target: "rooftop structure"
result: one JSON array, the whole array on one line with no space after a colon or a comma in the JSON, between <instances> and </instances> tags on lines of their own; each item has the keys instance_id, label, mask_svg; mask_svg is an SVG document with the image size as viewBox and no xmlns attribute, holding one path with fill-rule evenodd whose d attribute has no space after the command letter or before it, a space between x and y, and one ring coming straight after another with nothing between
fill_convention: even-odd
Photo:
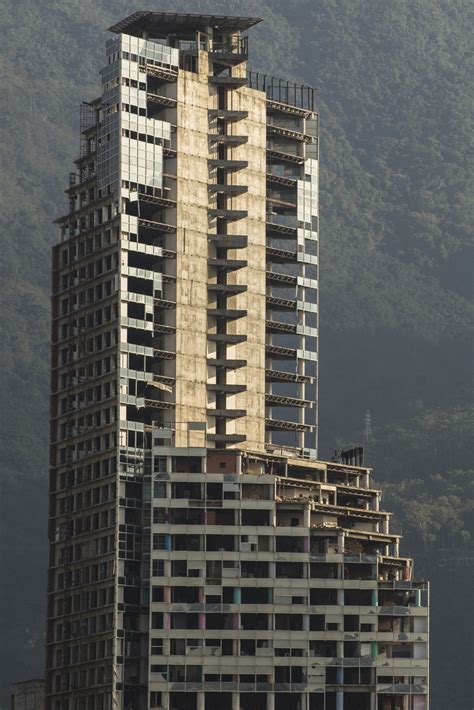
<instances>
[{"instance_id":1,"label":"rooftop structure","mask_svg":"<svg viewBox=\"0 0 474 710\"><path fill-rule=\"evenodd\" d=\"M427 710L427 586L413 580L412 561L399 556L399 543L357 449L335 463L317 460L318 232L318 121L312 88L247 71L248 41L241 33L259 22L257 18L138 12L112 26L99 98L82 106L80 154L68 185L69 212L58 220L62 236L53 251L51 445L46 710L216 710Z\"/></svg>"}]
</instances>

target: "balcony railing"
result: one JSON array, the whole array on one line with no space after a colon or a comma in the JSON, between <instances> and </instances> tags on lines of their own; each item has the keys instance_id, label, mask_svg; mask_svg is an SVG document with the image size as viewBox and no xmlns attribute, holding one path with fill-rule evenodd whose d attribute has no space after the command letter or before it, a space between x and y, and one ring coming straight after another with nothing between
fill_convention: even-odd
<instances>
[{"instance_id":1,"label":"balcony railing","mask_svg":"<svg viewBox=\"0 0 474 710\"><path fill-rule=\"evenodd\" d=\"M248 37L227 37L221 40L213 40L209 47L209 51L211 54L220 55L232 54L244 56L248 56Z\"/></svg>"}]
</instances>

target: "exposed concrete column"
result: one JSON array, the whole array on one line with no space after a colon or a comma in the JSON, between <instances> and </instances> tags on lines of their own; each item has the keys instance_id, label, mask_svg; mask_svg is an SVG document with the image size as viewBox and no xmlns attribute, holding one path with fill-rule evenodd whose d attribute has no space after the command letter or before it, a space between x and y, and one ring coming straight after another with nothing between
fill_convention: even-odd
<instances>
[{"instance_id":1,"label":"exposed concrete column","mask_svg":"<svg viewBox=\"0 0 474 710\"><path fill-rule=\"evenodd\" d=\"M233 693L232 696L232 710L240 710L240 697L239 693Z\"/></svg>"},{"instance_id":2,"label":"exposed concrete column","mask_svg":"<svg viewBox=\"0 0 474 710\"><path fill-rule=\"evenodd\" d=\"M205 710L205 693L203 692L198 692L197 695L197 710Z\"/></svg>"},{"instance_id":3,"label":"exposed concrete column","mask_svg":"<svg viewBox=\"0 0 474 710\"><path fill-rule=\"evenodd\" d=\"M340 554L344 553L345 543L345 536L344 532L340 531L339 533L338 531L337 545L338 553Z\"/></svg>"},{"instance_id":4,"label":"exposed concrete column","mask_svg":"<svg viewBox=\"0 0 474 710\"><path fill-rule=\"evenodd\" d=\"M167 691L162 691L161 696L161 700L162 708L165 710L169 710L170 705L169 692Z\"/></svg>"},{"instance_id":5,"label":"exposed concrete column","mask_svg":"<svg viewBox=\"0 0 474 710\"><path fill-rule=\"evenodd\" d=\"M376 694L375 692L371 692L370 697L370 710L377 710L377 699Z\"/></svg>"},{"instance_id":6,"label":"exposed concrete column","mask_svg":"<svg viewBox=\"0 0 474 710\"><path fill-rule=\"evenodd\" d=\"M309 528L311 525L311 508L309 505L304 508L304 511L303 516L304 514L303 522L303 526Z\"/></svg>"},{"instance_id":7,"label":"exposed concrete column","mask_svg":"<svg viewBox=\"0 0 474 710\"><path fill-rule=\"evenodd\" d=\"M342 690L338 690L336 693L336 710L344 710L344 694ZM344 672L342 666L336 668L336 681L337 685L342 685L344 681ZM344 654L344 647L342 641L337 641L337 655L339 659L342 659Z\"/></svg>"},{"instance_id":8,"label":"exposed concrete column","mask_svg":"<svg viewBox=\"0 0 474 710\"><path fill-rule=\"evenodd\" d=\"M267 692L267 705L266 710L275 710L275 695L273 692L269 692L268 694Z\"/></svg>"}]
</instances>

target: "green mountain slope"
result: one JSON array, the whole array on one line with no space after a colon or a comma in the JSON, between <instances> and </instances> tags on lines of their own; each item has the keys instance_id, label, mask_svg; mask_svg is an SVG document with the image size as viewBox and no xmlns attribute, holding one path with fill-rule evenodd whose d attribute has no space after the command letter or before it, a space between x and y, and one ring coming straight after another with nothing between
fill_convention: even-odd
<instances>
[{"instance_id":1,"label":"green mountain slope","mask_svg":"<svg viewBox=\"0 0 474 710\"><path fill-rule=\"evenodd\" d=\"M138 9L257 15L266 20L251 33L251 64L260 70L317 86L321 125L321 455L329 456L334 446L362 439L364 412L371 409L375 437L369 444L369 460L376 464L379 479L387 482L387 505L393 505L407 538L405 549L417 555L422 573L433 578L433 710L471 710L468 639L457 631L465 627L469 606L467 594L446 614L446 600L453 601L455 585L464 590L473 549L469 531L472 524L471 462L472 432L469 416L472 346L472 312L469 298L472 281L472 241L469 230L473 202L469 179L469 113L472 108L470 33L473 5L467 0L232 0L145 1L136 6L122 0L6 0L0 8L0 82L3 116L0 126L0 351L2 396L0 410L0 562L2 583L2 707L11 681L41 672L45 594L46 542L50 247L57 235L51 220L65 212L67 175L78 152L79 103L97 95L107 25ZM445 648L457 645L456 662L446 663ZM423 532L411 524L415 516L427 521Z\"/></svg>"}]
</instances>

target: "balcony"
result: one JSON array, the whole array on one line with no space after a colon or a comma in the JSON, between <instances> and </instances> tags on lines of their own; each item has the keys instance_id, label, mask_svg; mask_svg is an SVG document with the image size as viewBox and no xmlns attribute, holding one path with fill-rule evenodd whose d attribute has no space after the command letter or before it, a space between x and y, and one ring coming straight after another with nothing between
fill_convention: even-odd
<instances>
[{"instance_id":1,"label":"balcony","mask_svg":"<svg viewBox=\"0 0 474 710\"><path fill-rule=\"evenodd\" d=\"M218 409L208 408L206 413L210 416L231 419L236 419L245 416L247 412L245 409Z\"/></svg>"},{"instance_id":2,"label":"balcony","mask_svg":"<svg viewBox=\"0 0 474 710\"><path fill-rule=\"evenodd\" d=\"M311 432L314 427L306 424L295 422L278 420L270 418L266 418L265 421L266 428L270 430L282 430L304 432Z\"/></svg>"},{"instance_id":3,"label":"balcony","mask_svg":"<svg viewBox=\"0 0 474 710\"><path fill-rule=\"evenodd\" d=\"M234 147L242 145L248 142L248 136L240 135L230 135L222 133L209 133L209 139L210 143L216 144L220 144L229 146Z\"/></svg>"},{"instance_id":4,"label":"balcony","mask_svg":"<svg viewBox=\"0 0 474 710\"><path fill-rule=\"evenodd\" d=\"M248 161L241 160L221 159L208 159L208 165L212 168L216 168L231 171L235 171L239 170L244 169L248 166Z\"/></svg>"},{"instance_id":5,"label":"balcony","mask_svg":"<svg viewBox=\"0 0 474 710\"><path fill-rule=\"evenodd\" d=\"M247 247L248 239L247 235L220 234L219 233L215 234L208 234L208 239L218 248L223 248L238 249Z\"/></svg>"},{"instance_id":6,"label":"balcony","mask_svg":"<svg viewBox=\"0 0 474 710\"><path fill-rule=\"evenodd\" d=\"M165 67L152 64L150 62L146 62L145 66L145 70L147 74L168 83L176 82L178 76L178 72L173 69L169 69Z\"/></svg>"},{"instance_id":7,"label":"balcony","mask_svg":"<svg viewBox=\"0 0 474 710\"><path fill-rule=\"evenodd\" d=\"M240 185L242 186L237 185L221 184L216 183L214 184L209 184L208 188L211 192L224 194L232 196L242 195L248 191L248 186Z\"/></svg>"},{"instance_id":8,"label":"balcony","mask_svg":"<svg viewBox=\"0 0 474 710\"><path fill-rule=\"evenodd\" d=\"M224 109L210 109L208 112L209 116L213 119L231 122L239 121L244 119L248 117L248 112L244 111Z\"/></svg>"},{"instance_id":9,"label":"balcony","mask_svg":"<svg viewBox=\"0 0 474 710\"><path fill-rule=\"evenodd\" d=\"M215 218L221 218L233 221L239 220L247 217L248 213L247 210L243 210L220 208L212 208L208 210L209 216Z\"/></svg>"},{"instance_id":10,"label":"balcony","mask_svg":"<svg viewBox=\"0 0 474 710\"><path fill-rule=\"evenodd\" d=\"M148 219L138 218L138 226L147 229L155 231L161 233L170 233L174 234L176 231L176 226Z\"/></svg>"},{"instance_id":11,"label":"balcony","mask_svg":"<svg viewBox=\"0 0 474 710\"><path fill-rule=\"evenodd\" d=\"M274 135L291 140L295 140L300 142L309 143L313 141L312 137L306 134L287 128L273 124L267 123L267 134Z\"/></svg>"},{"instance_id":12,"label":"balcony","mask_svg":"<svg viewBox=\"0 0 474 710\"><path fill-rule=\"evenodd\" d=\"M271 357L273 359L296 359L297 355L297 350L293 348L284 347L271 344L267 344L265 348L266 355Z\"/></svg>"},{"instance_id":13,"label":"balcony","mask_svg":"<svg viewBox=\"0 0 474 710\"><path fill-rule=\"evenodd\" d=\"M225 334L208 334L208 340L214 342L232 344L236 344L247 341L247 334L238 335L240 334L229 334L223 333Z\"/></svg>"},{"instance_id":14,"label":"balcony","mask_svg":"<svg viewBox=\"0 0 474 710\"><path fill-rule=\"evenodd\" d=\"M225 271L233 271L238 270L247 266L248 264L247 260L225 259L214 258L210 258L208 261L208 265L217 269L221 269Z\"/></svg>"},{"instance_id":15,"label":"balcony","mask_svg":"<svg viewBox=\"0 0 474 710\"><path fill-rule=\"evenodd\" d=\"M302 408L309 407L313 407L313 403L312 401L295 398L286 396L267 393L265 396L265 401L267 405L272 406L289 406Z\"/></svg>"},{"instance_id":16,"label":"balcony","mask_svg":"<svg viewBox=\"0 0 474 710\"><path fill-rule=\"evenodd\" d=\"M292 275L275 272L271 271L267 271L266 274L267 282L282 283L293 285L297 285L297 277Z\"/></svg>"},{"instance_id":17,"label":"balcony","mask_svg":"<svg viewBox=\"0 0 474 710\"><path fill-rule=\"evenodd\" d=\"M158 323L154 322L153 329L155 333L166 334L172 334L176 332L176 327Z\"/></svg>"},{"instance_id":18,"label":"balcony","mask_svg":"<svg viewBox=\"0 0 474 710\"><path fill-rule=\"evenodd\" d=\"M225 394L238 394L246 391L248 386L244 385L230 384L224 383L226 384L208 384L206 388L210 391L213 391Z\"/></svg>"},{"instance_id":19,"label":"balcony","mask_svg":"<svg viewBox=\"0 0 474 710\"><path fill-rule=\"evenodd\" d=\"M153 205L172 208L176 207L176 201L168 198L154 195L150 195L143 193L139 193L138 198L141 202Z\"/></svg>"},{"instance_id":20,"label":"balcony","mask_svg":"<svg viewBox=\"0 0 474 710\"><path fill-rule=\"evenodd\" d=\"M311 383L315 380L313 377L271 369L266 369L265 374L266 380L267 382L278 381L283 381L299 383Z\"/></svg>"},{"instance_id":21,"label":"balcony","mask_svg":"<svg viewBox=\"0 0 474 710\"><path fill-rule=\"evenodd\" d=\"M164 108L175 108L177 105L177 100L162 95L156 92L150 91L147 94L147 101L161 106Z\"/></svg>"},{"instance_id":22,"label":"balcony","mask_svg":"<svg viewBox=\"0 0 474 710\"><path fill-rule=\"evenodd\" d=\"M241 284L226 284L212 283L208 285L208 291L229 296L236 295L243 293L247 291L247 285Z\"/></svg>"},{"instance_id":23,"label":"balcony","mask_svg":"<svg viewBox=\"0 0 474 710\"><path fill-rule=\"evenodd\" d=\"M207 308L208 317L209 316L231 320L233 320L247 316L247 310L241 309L215 308Z\"/></svg>"},{"instance_id":24,"label":"balcony","mask_svg":"<svg viewBox=\"0 0 474 710\"><path fill-rule=\"evenodd\" d=\"M286 262L291 262L297 260L297 252L293 251L285 250L267 246L266 252L267 256L271 260L276 260Z\"/></svg>"},{"instance_id":25,"label":"balcony","mask_svg":"<svg viewBox=\"0 0 474 710\"><path fill-rule=\"evenodd\" d=\"M162 410L167 410L174 409L176 405L172 402L166 402L161 400L147 399L145 397L144 404L145 408L151 409Z\"/></svg>"},{"instance_id":26,"label":"balcony","mask_svg":"<svg viewBox=\"0 0 474 710\"><path fill-rule=\"evenodd\" d=\"M237 434L207 434L207 440L211 442L220 443L234 444L241 443L246 441L246 436Z\"/></svg>"},{"instance_id":27,"label":"balcony","mask_svg":"<svg viewBox=\"0 0 474 710\"><path fill-rule=\"evenodd\" d=\"M247 365L247 360L243 359L212 358L207 358L207 362L208 366L225 369L239 369Z\"/></svg>"},{"instance_id":28,"label":"balcony","mask_svg":"<svg viewBox=\"0 0 474 710\"><path fill-rule=\"evenodd\" d=\"M225 37L220 40L213 40L209 48L209 56L215 61L221 61L225 63L234 64L240 63L248 58L248 36L242 37Z\"/></svg>"},{"instance_id":29,"label":"balcony","mask_svg":"<svg viewBox=\"0 0 474 710\"><path fill-rule=\"evenodd\" d=\"M289 187L296 188L297 184L298 178L288 177L268 172L267 171L266 175L268 183L273 184L283 185Z\"/></svg>"},{"instance_id":30,"label":"balcony","mask_svg":"<svg viewBox=\"0 0 474 710\"><path fill-rule=\"evenodd\" d=\"M280 298L270 295L266 295L266 301L267 305L273 309L284 310L296 310L297 306L297 301L293 299Z\"/></svg>"},{"instance_id":31,"label":"balcony","mask_svg":"<svg viewBox=\"0 0 474 710\"><path fill-rule=\"evenodd\" d=\"M168 300L161 298L154 298L153 300L156 307L167 309L175 309L176 307L176 302Z\"/></svg>"},{"instance_id":32,"label":"balcony","mask_svg":"<svg viewBox=\"0 0 474 710\"><path fill-rule=\"evenodd\" d=\"M267 159L272 159L281 162L293 163L296 164L301 165L305 162L305 158L301 156L291 153L285 151L275 150L271 148L267 148Z\"/></svg>"},{"instance_id":33,"label":"balcony","mask_svg":"<svg viewBox=\"0 0 474 710\"><path fill-rule=\"evenodd\" d=\"M296 334L297 330L297 326L294 324L270 320L266 320L266 332L269 333L280 333L278 332L291 333Z\"/></svg>"},{"instance_id":34,"label":"balcony","mask_svg":"<svg viewBox=\"0 0 474 710\"><path fill-rule=\"evenodd\" d=\"M153 356L155 359L164 360L171 360L176 358L176 353L174 352L153 348Z\"/></svg>"}]
</instances>

